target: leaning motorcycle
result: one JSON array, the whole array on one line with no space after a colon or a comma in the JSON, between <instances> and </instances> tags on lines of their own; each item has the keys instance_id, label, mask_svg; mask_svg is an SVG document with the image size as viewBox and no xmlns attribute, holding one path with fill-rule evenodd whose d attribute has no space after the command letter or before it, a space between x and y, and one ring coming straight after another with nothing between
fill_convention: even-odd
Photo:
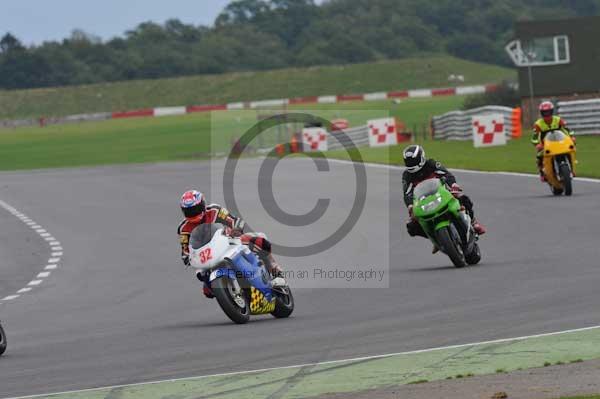
<instances>
[{"instance_id":1,"label":"leaning motorcycle","mask_svg":"<svg viewBox=\"0 0 600 399\"><path fill-rule=\"evenodd\" d=\"M575 144L572 138L560 130L555 130L545 134L543 149L543 169L544 175L554 195L562 195L563 193L568 196L572 195L572 181L575 173L576 157L576 149Z\"/></svg>"},{"instance_id":2,"label":"leaning motorcycle","mask_svg":"<svg viewBox=\"0 0 600 399\"><path fill-rule=\"evenodd\" d=\"M294 300L290 288L286 286L271 286L272 277L265 267L265 261L243 244L239 238L234 238L227 235L224 226L219 224L204 224L195 228L191 233L189 246L190 264L202 277L210 287L222 310L234 323L241 324L247 323L251 315L270 314L276 318L288 318L294 310Z\"/></svg>"},{"instance_id":3,"label":"leaning motorcycle","mask_svg":"<svg viewBox=\"0 0 600 399\"><path fill-rule=\"evenodd\" d=\"M5 352L7 345L6 335L4 330L1 324L0 325L0 356Z\"/></svg>"},{"instance_id":4,"label":"leaning motorcycle","mask_svg":"<svg viewBox=\"0 0 600 399\"><path fill-rule=\"evenodd\" d=\"M423 181L415 187L414 192L413 214L433 244L449 257L454 265L458 268L479 263L481 259L481 254L478 242L479 236L474 230L471 219L465 210L443 182L436 178Z\"/></svg>"}]
</instances>

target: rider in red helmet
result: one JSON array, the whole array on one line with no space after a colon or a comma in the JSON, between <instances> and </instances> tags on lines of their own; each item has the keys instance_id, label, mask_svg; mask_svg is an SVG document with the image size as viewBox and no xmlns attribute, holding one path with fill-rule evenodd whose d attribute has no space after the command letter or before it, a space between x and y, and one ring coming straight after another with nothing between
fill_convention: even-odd
<instances>
[{"instance_id":1,"label":"rider in red helmet","mask_svg":"<svg viewBox=\"0 0 600 399\"><path fill-rule=\"evenodd\" d=\"M543 101L539 107L540 116L542 117L535 122L533 136L531 141L535 145L537 152L536 158L538 168L542 182L546 181L543 170L543 157L544 139L546 134L551 131L560 130L572 137L573 141L576 141L572 131L567 128L566 123L560 116L554 116L554 110L555 108L553 103L549 101Z\"/></svg>"},{"instance_id":2,"label":"rider in red helmet","mask_svg":"<svg viewBox=\"0 0 600 399\"><path fill-rule=\"evenodd\" d=\"M219 223L225 225L228 229L228 233L234 236L239 236L244 244L248 245L250 249L260 255L268 270L275 278L273 284L285 285L285 281L282 277L282 269L275 260L271 252L271 244L263 233L243 233L245 222L239 217L234 216L226 209L216 204L206 204L205 196L200 192L196 190L188 190L182 196L180 202L180 207L185 218L180 224L178 228L178 235L180 236L181 252L181 257L183 262L187 267L190 263L189 254L189 242L192 231L198 226L205 223ZM209 299L214 297L210 287L205 280L204 276L198 273L196 277L204 283L203 292Z\"/></svg>"}]
</instances>

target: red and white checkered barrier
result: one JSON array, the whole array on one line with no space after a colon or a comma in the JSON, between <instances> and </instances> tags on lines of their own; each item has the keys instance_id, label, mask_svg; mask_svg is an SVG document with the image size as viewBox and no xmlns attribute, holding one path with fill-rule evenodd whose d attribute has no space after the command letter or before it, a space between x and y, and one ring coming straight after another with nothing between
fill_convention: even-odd
<instances>
[{"instance_id":1,"label":"red and white checkered barrier","mask_svg":"<svg viewBox=\"0 0 600 399\"><path fill-rule=\"evenodd\" d=\"M368 128L369 142L370 147L377 147L395 145L398 143L397 137L398 133L395 118L384 118L380 119L370 120L367 123Z\"/></svg>"},{"instance_id":2,"label":"red and white checkered barrier","mask_svg":"<svg viewBox=\"0 0 600 399\"><path fill-rule=\"evenodd\" d=\"M312 128L304 128L302 131L302 140L305 152L318 151L328 151L328 142L327 138L328 134L324 128L314 127Z\"/></svg>"},{"instance_id":3,"label":"red and white checkered barrier","mask_svg":"<svg viewBox=\"0 0 600 399\"><path fill-rule=\"evenodd\" d=\"M502 145L506 145L507 141L506 125L505 124L503 115L498 113L499 114L492 114L473 116L472 119L473 143L476 148Z\"/></svg>"}]
</instances>

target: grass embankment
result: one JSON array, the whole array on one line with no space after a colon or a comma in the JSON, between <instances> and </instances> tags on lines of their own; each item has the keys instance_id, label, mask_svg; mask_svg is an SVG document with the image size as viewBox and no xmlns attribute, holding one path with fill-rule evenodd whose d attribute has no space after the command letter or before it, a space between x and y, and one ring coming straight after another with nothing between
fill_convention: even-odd
<instances>
[{"instance_id":1,"label":"grass embankment","mask_svg":"<svg viewBox=\"0 0 600 399\"><path fill-rule=\"evenodd\" d=\"M475 149L471 142L447 141L418 141L425 149L428 157L435 158L450 168L455 168L488 171L500 171L530 173L538 173L535 164L535 151L529 141L529 136L521 139L510 141L507 146ZM600 137L579 137L577 143L579 165L577 165L577 175L581 177L589 177L600 178ZM402 153L404 146L396 146L383 148L360 148L360 154L364 162L381 163L388 163L398 165L402 164ZM348 159L348 155L342 151L332 151L327 155L335 158Z\"/></svg>"},{"instance_id":2,"label":"grass embankment","mask_svg":"<svg viewBox=\"0 0 600 399\"><path fill-rule=\"evenodd\" d=\"M13 119L112 111L161 106L171 106L201 104L215 104L240 101L322 95L345 94L452 86L457 84L448 82L448 75L453 74L464 75L465 79L460 85L470 85L499 82L506 79L516 79L516 72L512 69L467 61L448 56L435 56L383 62L256 72L193 76L169 79L131 81L71 87L10 91L0 91L0 119Z\"/></svg>"},{"instance_id":3,"label":"grass embankment","mask_svg":"<svg viewBox=\"0 0 600 399\"><path fill-rule=\"evenodd\" d=\"M0 170L27 169L133 163L207 158L216 153L230 151L231 137L239 137L257 121L257 111L219 111L211 113L159 118L140 118L55 126L0 130ZM367 119L391 115L399 117L411 128L415 126L421 128L427 125L431 116L459 108L464 101L464 97L438 97L429 99L408 99L398 104L387 101L322 105L309 107L291 107L290 110L311 112L327 118L346 117L353 126L365 125ZM279 140L278 132L267 132L261 139L263 145L274 144Z\"/></svg>"}]
</instances>

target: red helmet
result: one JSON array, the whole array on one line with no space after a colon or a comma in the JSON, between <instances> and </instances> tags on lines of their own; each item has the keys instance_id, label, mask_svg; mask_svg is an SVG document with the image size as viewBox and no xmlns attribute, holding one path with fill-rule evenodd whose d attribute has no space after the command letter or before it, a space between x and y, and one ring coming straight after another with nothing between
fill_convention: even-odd
<instances>
[{"instance_id":1,"label":"red helmet","mask_svg":"<svg viewBox=\"0 0 600 399\"><path fill-rule=\"evenodd\" d=\"M194 223L200 223L204 217L206 208L206 203L204 195L200 192L196 190L189 190L184 193L181 198L180 202L180 206L183 213L187 221Z\"/></svg>"},{"instance_id":2,"label":"red helmet","mask_svg":"<svg viewBox=\"0 0 600 399\"><path fill-rule=\"evenodd\" d=\"M545 119L549 119L550 117L551 119L554 114L554 106L552 102L548 101L545 101L540 104L539 109L541 116Z\"/></svg>"}]
</instances>

